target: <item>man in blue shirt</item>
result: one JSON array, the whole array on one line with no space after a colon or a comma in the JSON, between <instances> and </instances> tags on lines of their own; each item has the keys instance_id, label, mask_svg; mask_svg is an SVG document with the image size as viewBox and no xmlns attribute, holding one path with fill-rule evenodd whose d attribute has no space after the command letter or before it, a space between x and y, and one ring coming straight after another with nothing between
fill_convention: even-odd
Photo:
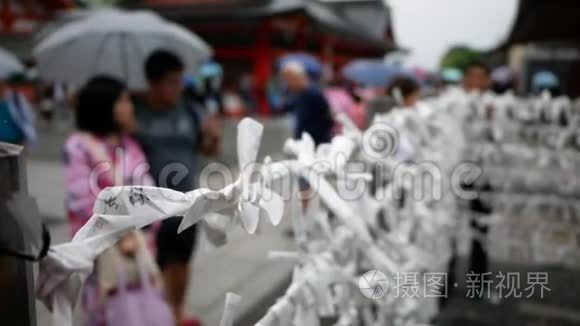
<instances>
[{"instance_id":1,"label":"man in blue shirt","mask_svg":"<svg viewBox=\"0 0 580 326\"><path fill-rule=\"evenodd\" d=\"M286 110L294 112L295 116L295 126L294 137L299 139L304 132L310 134L316 145L330 142L333 123L329 104L318 86L310 81L303 66L298 62L288 62L282 69L282 77L286 83L291 96L290 100L286 105Z\"/></svg>"},{"instance_id":2,"label":"man in blue shirt","mask_svg":"<svg viewBox=\"0 0 580 326\"><path fill-rule=\"evenodd\" d=\"M150 167L150 171L158 186L184 192L192 191L198 187L199 159L200 153L214 153L219 141L219 126L210 119L202 116L202 112L183 99L183 83L184 63L178 56L165 50L158 50L151 54L145 64L145 73L149 83L149 88L144 97L135 101L135 112L138 127L135 133L146 155ZM182 217L173 217L163 221L157 236L157 261L163 273L167 298L180 325L197 325L193 320L185 321L184 314L185 295L189 282L189 262L193 253L196 231L195 225L179 234L177 232Z\"/></svg>"}]
</instances>

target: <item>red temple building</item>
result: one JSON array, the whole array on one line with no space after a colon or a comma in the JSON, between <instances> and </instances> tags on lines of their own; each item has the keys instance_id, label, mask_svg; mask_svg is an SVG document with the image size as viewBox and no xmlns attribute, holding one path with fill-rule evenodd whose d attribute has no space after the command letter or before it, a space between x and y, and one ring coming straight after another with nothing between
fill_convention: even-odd
<instances>
[{"instance_id":1,"label":"red temple building","mask_svg":"<svg viewBox=\"0 0 580 326\"><path fill-rule=\"evenodd\" d=\"M74 0L0 0L0 42L1 46L13 52L17 55L24 59L29 58L33 40L34 33L45 23L51 20L54 15L60 11L70 9L76 7Z\"/></svg>"},{"instance_id":2,"label":"red temple building","mask_svg":"<svg viewBox=\"0 0 580 326\"><path fill-rule=\"evenodd\" d=\"M381 57L388 51L394 48L394 44L389 11L382 0L335 1L307 0L135 0L123 2L130 8L145 8L153 10L165 17L189 28L206 40L214 49L216 58L224 67L227 72L226 82L240 80L244 75L252 77L254 87L260 113L267 114L269 110L265 90L268 82L274 74L275 61L282 55L292 52L307 52L316 56L332 71L337 71L340 67L354 58L369 57Z\"/></svg>"},{"instance_id":3,"label":"red temple building","mask_svg":"<svg viewBox=\"0 0 580 326\"><path fill-rule=\"evenodd\" d=\"M25 61L31 59L35 37L35 33L41 29L44 24L52 20L59 12L77 7L75 0L0 0L0 46L5 49L13 53L21 59ZM12 86L16 87L31 100L35 101L35 84L26 82L21 82Z\"/></svg>"}]
</instances>

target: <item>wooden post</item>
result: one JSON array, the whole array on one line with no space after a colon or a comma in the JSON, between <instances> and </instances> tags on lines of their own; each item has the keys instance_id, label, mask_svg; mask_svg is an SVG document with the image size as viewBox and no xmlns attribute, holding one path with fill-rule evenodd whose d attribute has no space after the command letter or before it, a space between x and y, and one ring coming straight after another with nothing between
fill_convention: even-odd
<instances>
[{"instance_id":1,"label":"wooden post","mask_svg":"<svg viewBox=\"0 0 580 326\"><path fill-rule=\"evenodd\" d=\"M16 216L14 207L12 203L17 196L27 196L27 191L24 162L21 156L21 147L0 142L0 247L6 251L26 251L33 239L27 239L22 230L22 225L27 223L23 221L34 223L40 229L41 222L39 216ZM36 316L33 271L33 263L5 254L0 254L0 314L3 325L36 326Z\"/></svg>"}]
</instances>

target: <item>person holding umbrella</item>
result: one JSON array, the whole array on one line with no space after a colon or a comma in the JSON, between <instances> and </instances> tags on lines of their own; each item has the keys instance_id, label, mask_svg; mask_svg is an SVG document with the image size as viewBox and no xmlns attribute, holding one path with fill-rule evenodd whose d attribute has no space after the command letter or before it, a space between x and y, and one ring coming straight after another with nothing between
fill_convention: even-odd
<instances>
[{"instance_id":1,"label":"person holding umbrella","mask_svg":"<svg viewBox=\"0 0 580 326\"><path fill-rule=\"evenodd\" d=\"M181 58L172 52L164 50L156 50L146 60L144 68L149 87L143 97L136 99L135 103L137 122L135 133L143 148L150 165L150 170L158 186L172 189L177 191L186 192L196 189L200 153L215 153L220 139L221 127L214 119L205 120L201 111L183 98L183 78L185 65ZM177 232L182 217L173 217L162 222L156 238L157 246L157 260L163 275L167 298L173 310L176 319L180 325L199 325L199 322L193 320L185 321L184 314L185 295L189 284L189 264L193 252L196 235L196 228L192 227L179 234Z\"/></svg>"},{"instance_id":2,"label":"person holding umbrella","mask_svg":"<svg viewBox=\"0 0 580 326\"><path fill-rule=\"evenodd\" d=\"M215 150L219 143L221 129L215 119L203 119L201 113L182 100L184 72L193 73L211 57L212 49L206 42L184 27L164 19L153 12L144 10L129 11L111 9L97 11L54 30L40 40L33 51L38 64L40 78L52 82L65 82L72 85L83 85L95 75L106 74L122 80L130 91L145 93L134 103L137 123L133 132L141 144L157 186L165 187L180 191L190 191L196 188L195 178L198 168L198 152ZM178 323L183 322L183 307L189 272L188 265L193 248L195 230L190 228L180 235L176 235L179 218L173 218L163 223L157 235L158 257L168 298Z\"/></svg>"}]
</instances>

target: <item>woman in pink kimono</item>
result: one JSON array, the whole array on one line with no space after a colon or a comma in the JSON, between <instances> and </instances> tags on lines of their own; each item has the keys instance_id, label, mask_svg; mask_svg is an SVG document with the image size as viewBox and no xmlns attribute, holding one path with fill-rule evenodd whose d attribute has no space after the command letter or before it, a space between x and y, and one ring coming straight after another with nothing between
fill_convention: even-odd
<instances>
[{"instance_id":1,"label":"woman in pink kimono","mask_svg":"<svg viewBox=\"0 0 580 326\"><path fill-rule=\"evenodd\" d=\"M92 215L93 206L98 194L101 189L112 186L131 185L153 185L152 180L148 173L148 167L143 153L138 144L129 134L134 128L135 124L132 104L128 93L122 83L109 77L95 77L78 94L75 116L77 130L70 135L66 141L64 149L65 165L66 206L72 233L76 233Z\"/></svg>"},{"instance_id":2,"label":"woman in pink kimono","mask_svg":"<svg viewBox=\"0 0 580 326\"><path fill-rule=\"evenodd\" d=\"M135 124L130 96L123 83L105 76L92 78L78 94L75 116L77 130L70 135L66 141L64 150L65 158L65 171L66 205L68 217L73 235L90 219L99 192L106 187L128 185L154 185L148 171L148 165L140 146L129 134L133 131ZM115 326L119 324L109 318L111 307L106 303L119 300L113 296L118 292L119 277L126 280L126 286L137 290L141 283L140 268L145 270L155 288L161 288L159 271L154 261L141 231L136 231L121 239L118 244L98 257L94 273L90 278L84 294L84 301L88 319L87 324L93 326ZM120 277L119 266L124 266Z\"/></svg>"}]
</instances>

